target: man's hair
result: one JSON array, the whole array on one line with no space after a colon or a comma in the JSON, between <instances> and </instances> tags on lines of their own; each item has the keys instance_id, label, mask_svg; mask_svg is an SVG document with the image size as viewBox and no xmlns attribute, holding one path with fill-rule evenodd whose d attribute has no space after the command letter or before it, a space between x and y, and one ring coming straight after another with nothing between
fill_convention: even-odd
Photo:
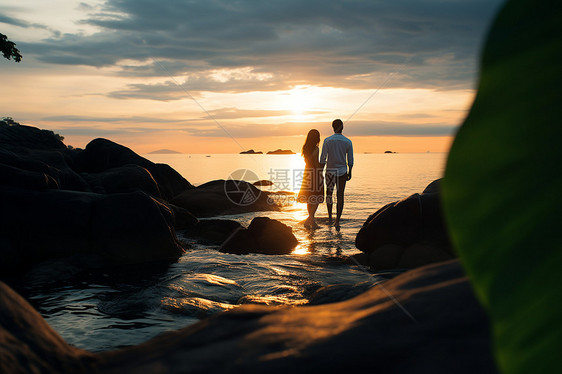
<instances>
[{"instance_id":1,"label":"man's hair","mask_svg":"<svg viewBox=\"0 0 562 374\"><path fill-rule=\"evenodd\" d=\"M339 133L341 133L343 129L343 121L340 119L335 119L332 123L332 125L334 132Z\"/></svg>"}]
</instances>

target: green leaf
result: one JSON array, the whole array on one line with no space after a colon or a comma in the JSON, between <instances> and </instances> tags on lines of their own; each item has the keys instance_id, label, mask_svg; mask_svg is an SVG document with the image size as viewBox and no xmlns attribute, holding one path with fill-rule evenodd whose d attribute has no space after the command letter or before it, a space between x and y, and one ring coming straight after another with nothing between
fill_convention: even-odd
<instances>
[{"instance_id":1,"label":"green leaf","mask_svg":"<svg viewBox=\"0 0 562 374\"><path fill-rule=\"evenodd\" d=\"M558 1L538 0L514 0L506 3L490 30L482 56L480 82L474 103L452 146L447 164L443 186L444 208L452 239L480 300L489 313L492 325L495 351L500 370L507 373L549 373L560 372L559 352L562 347L562 128L562 26L562 7Z\"/></svg>"}]
</instances>

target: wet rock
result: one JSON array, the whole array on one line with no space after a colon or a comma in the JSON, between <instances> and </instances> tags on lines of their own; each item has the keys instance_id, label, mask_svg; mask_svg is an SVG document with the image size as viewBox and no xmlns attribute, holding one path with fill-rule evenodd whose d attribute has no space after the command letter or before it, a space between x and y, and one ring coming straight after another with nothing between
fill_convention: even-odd
<instances>
[{"instance_id":1,"label":"wet rock","mask_svg":"<svg viewBox=\"0 0 562 374\"><path fill-rule=\"evenodd\" d=\"M414 194L404 199L384 206L368 218L358 233L355 242L357 248L369 255L369 264L375 270L398 268L411 268L439 261L448 260L456 257L453 251L443 219L439 189L440 179L429 184L422 194Z\"/></svg>"},{"instance_id":2,"label":"wet rock","mask_svg":"<svg viewBox=\"0 0 562 374\"><path fill-rule=\"evenodd\" d=\"M212 244L220 245L236 230L242 228L242 225L238 222L233 220L217 219L204 219L199 221L192 229L186 230L185 234L189 237L195 237Z\"/></svg>"},{"instance_id":3,"label":"wet rock","mask_svg":"<svg viewBox=\"0 0 562 374\"><path fill-rule=\"evenodd\" d=\"M292 232L290 227L276 220L271 219L267 217L255 217L252 221L247 229L241 228L234 232L221 246L220 251L223 252L237 254L259 253L266 254L287 254L291 253L298 243L298 241Z\"/></svg>"},{"instance_id":4,"label":"wet rock","mask_svg":"<svg viewBox=\"0 0 562 374\"><path fill-rule=\"evenodd\" d=\"M173 231L172 222L165 219L156 201L142 192L108 195L103 199L96 202L93 207L91 228L94 241L93 251L119 263L138 263L154 261L173 261L180 257L183 251Z\"/></svg>"}]
</instances>

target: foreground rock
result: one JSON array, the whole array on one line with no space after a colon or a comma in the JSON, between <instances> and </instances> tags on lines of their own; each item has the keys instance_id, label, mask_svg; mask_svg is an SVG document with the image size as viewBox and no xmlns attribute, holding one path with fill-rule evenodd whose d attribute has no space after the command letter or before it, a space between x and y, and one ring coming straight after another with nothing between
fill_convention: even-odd
<instances>
[{"instance_id":1,"label":"foreground rock","mask_svg":"<svg viewBox=\"0 0 562 374\"><path fill-rule=\"evenodd\" d=\"M0 283L0 339L3 348L0 352L0 372L37 372L78 373L83 372L128 373L242 372L246 373L377 372L420 373L496 373L491 351L487 317L475 299L469 283L457 261L427 266L402 274L384 284L385 289L376 286L354 298L340 303L302 307L269 307L248 305L220 314L178 331L165 333L139 346L94 355L68 346L25 301L6 286ZM389 292L399 302L400 307L388 297Z\"/></svg>"},{"instance_id":2,"label":"foreground rock","mask_svg":"<svg viewBox=\"0 0 562 374\"><path fill-rule=\"evenodd\" d=\"M402 200L388 204L369 217L363 225L356 237L355 246L366 254L360 259L375 270L399 268L413 268L436 262L452 259L456 257L453 251L443 219L441 207L439 187L440 181L438 180L429 184L422 194L414 194Z\"/></svg>"},{"instance_id":3,"label":"foreground rock","mask_svg":"<svg viewBox=\"0 0 562 374\"><path fill-rule=\"evenodd\" d=\"M251 253L272 254L290 254L299 242L294 235L290 227L276 220L271 219L267 217L255 217L252 221L247 229L241 228L234 232L221 246L220 251L235 254L247 254Z\"/></svg>"}]
</instances>

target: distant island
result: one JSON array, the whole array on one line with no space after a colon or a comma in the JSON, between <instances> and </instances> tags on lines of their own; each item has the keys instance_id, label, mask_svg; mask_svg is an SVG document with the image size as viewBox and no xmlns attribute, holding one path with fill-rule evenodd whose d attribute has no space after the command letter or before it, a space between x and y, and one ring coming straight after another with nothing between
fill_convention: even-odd
<instances>
[{"instance_id":1,"label":"distant island","mask_svg":"<svg viewBox=\"0 0 562 374\"><path fill-rule=\"evenodd\" d=\"M263 152L261 151L255 151L252 149L249 150L240 152L240 154L263 154Z\"/></svg>"},{"instance_id":2,"label":"distant island","mask_svg":"<svg viewBox=\"0 0 562 374\"><path fill-rule=\"evenodd\" d=\"M156 151L149 152L149 154L182 154L182 153L177 151L166 149L160 149L158 150L154 150Z\"/></svg>"},{"instance_id":3,"label":"distant island","mask_svg":"<svg viewBox=\"0 0 562 374\"><path fill-rule=\"evenodd\" d=\"M383 153L397 153L389 150L388 150Z\"/></svg>"},{"instance_id":4,"label":"distant island","mask_svg":"<svg viewBox=\"0 0 562 374\"><path fill-rule=\"evenodd\" d=\"M274 151L270 151L266 153L268 154L294 154L296 153L290 150L284 150L278 149Z\"/></svg>"}]
</instances>

